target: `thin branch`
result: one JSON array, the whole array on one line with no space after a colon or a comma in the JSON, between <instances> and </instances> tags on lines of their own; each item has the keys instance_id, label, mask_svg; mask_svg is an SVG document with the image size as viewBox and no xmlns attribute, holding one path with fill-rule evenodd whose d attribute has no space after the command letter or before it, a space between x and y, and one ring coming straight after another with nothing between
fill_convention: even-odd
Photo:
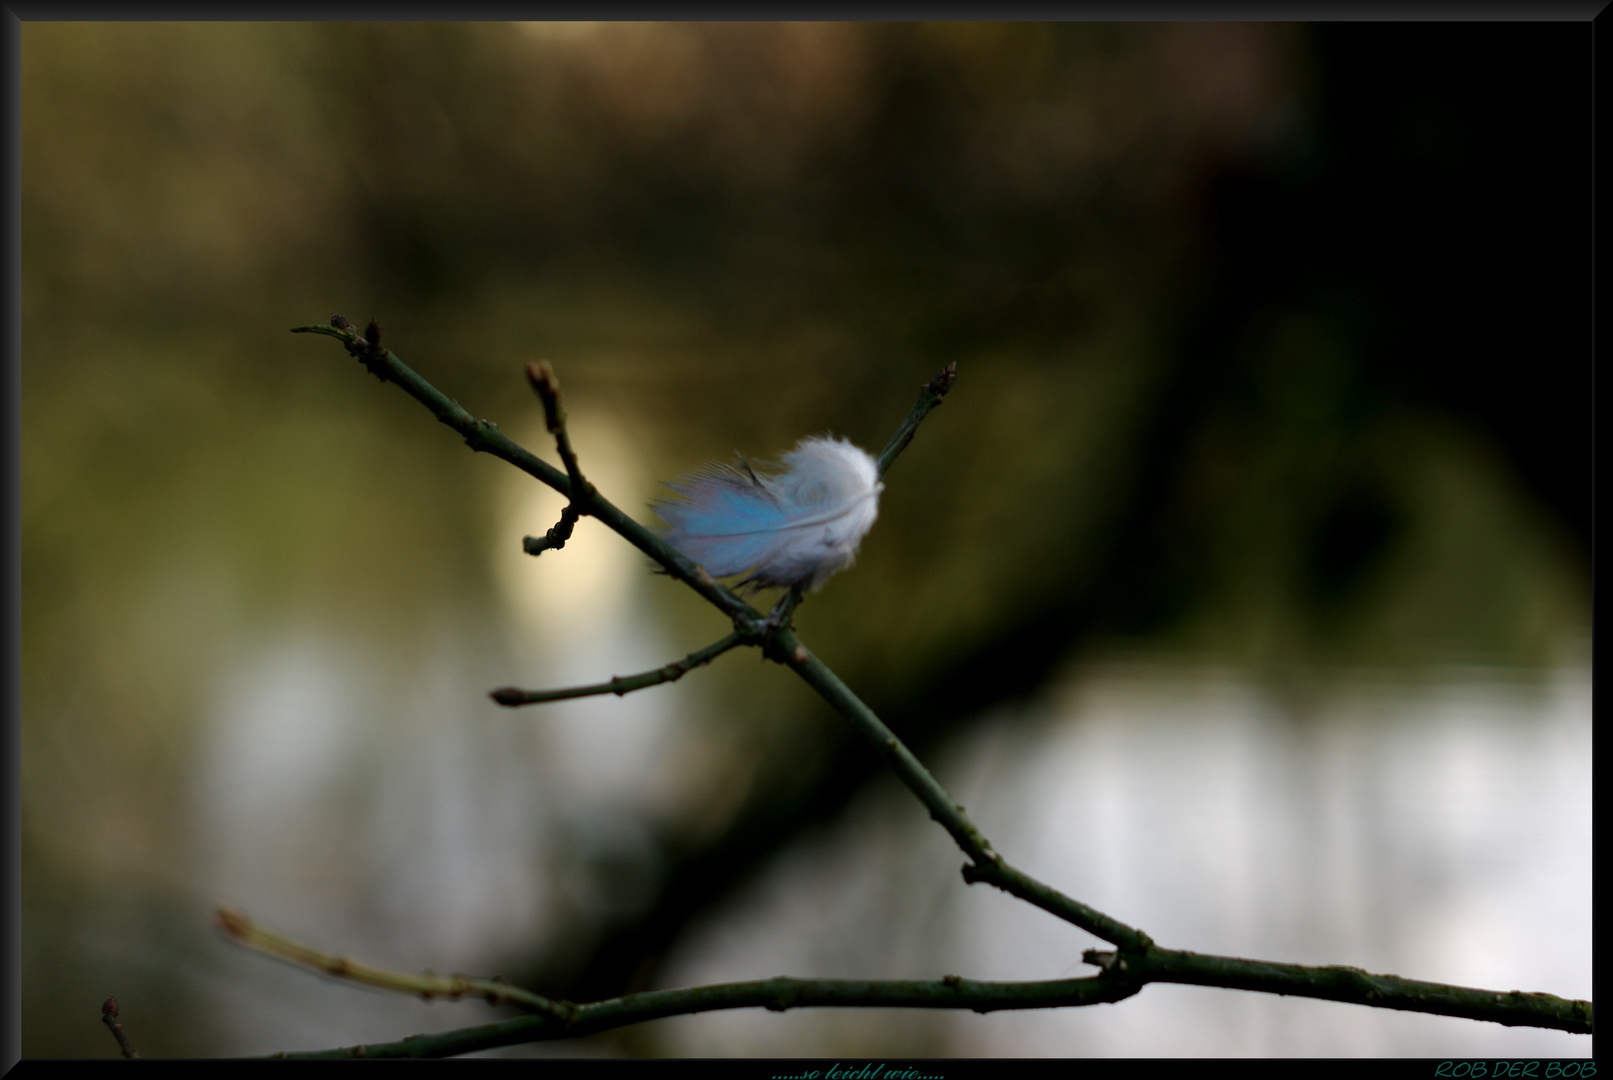
<instances>
[{"instance_id":1,"label":"thin branch","mask_svg":"<svg viewBox=\"0 0 1613 1080\"><path fill-rule=\"evenodd\" d=\"M1154 944L1146 934L1069 897L1012 867L994 850L963 809L867 705L801 643L790 629L779 629L774 639L787 664L854 726L882 756L890 768L929 810L932 818L945 828L972 862L962 870L966 882L986 881L1125 950L1145 950Z\"/></svg>"},{"instance_id":2,"label":"thin branch","mask_svg":"<svg viewBox=\"0 0 1613 1080\"><path fill-rule=\"evenodd\" d=\"M920 423L935 407L939 406L956 380L956 362L951 362L921 388L921 395L877 459L881 478L887 473L897 457L911 441Z\"/></svg>"},{"instance_id":3,"label":"thin branch","mask_svg":"<svg viewBox=\"0 0 1613 1080\"><path fill-rule=\"evenodd\" d=\"M776 1011L807 1007L893 1007L973 1010L981 1014L998 1010L1070 1007L1119 1001L1136 992L1136 986L1103 976L1049 982L993 983L948 976L938 980L879 981L779 978L758 981L639 993L580 1006L569 1024L551 1017L533 1015L433 1034L412 1036L399 1042L273 1055L282 1058L424 1058L445 1057L503 1046L578 1037L666 1017L740 1008L765 1008Z\"/></svg>"},{"instance_id":4,"label":"thin branch","mask_svg":"<svg viewBox=\"0 0 1613 1080\"><path fill-rule=\"evenodd\" d=\"M293 333L316 333L336 338L373 373L385 381L393 382L427 408L441 422L456 431L471 449L501 458L571 499L573 493L569 477L504 435L494 423L476 418L417 374L389 351L360 336L344 319L341 324L292 327ZM688 585L729 617L760 623L763 615L708 575L705 571L595 492L587 511L660 565L667 573Z\"/></svg>"},{"instance_id":5,"label":"thin branch","mask_svg":"<svg viewBox=\"0 0 1613 1080\"><path fill-rule=\"evenodd\" d=\"M509 707L608 694L622 695L640 689L676 681L691 670L740 645L753 642L738 631L682 659L645 673L623 677L618 676L605 683L553 690L534 691L505 686L489 694L496 703Z\"/></svg>"},{"instance_id":6,"label":"thin branch","mask_svg":"<svg viewBox=\"0 0 1613 1080\"><path fill-rule=\"evenodd\" d=\"M572 488L573 505L585 502L592 493L592 487L583 478L575 452L571 445L565 423L565 412L562 403L560 385L551 365L546 360L527 364L526 371L530 383L539 397L544 407L547 430L554 436Z\"/></svg>"},{"instance_id":7,"label":"thin branch","mask_svg":"<svg viewBox=\"0 0 1613 1080\"><path fill-rule=\"evenodd\" d=\"M102 1021L108 1028L117 1042L123 1057L127 1059L139 1058L139 1054L134 1049L118 1018L120 1011L115 997L109 997L102 1005Z\"/></svg>"},{"instance_id":8,"label":"thin branch","mask_svg":"<svg viewBox=\"0 0 1613 1080\"><path fill-rule=\"evenodd\" d=\"M252 921L243 912L221 906L214 915L217 926L235 944L335 978L418 996L428 1001L438 997L454 1001L469 997L478 998L490 1004L510 1004L562 1021L571 1015L571 1006L497 980L473 978L460 975L410 974L372 966L349 958L326 953Z\"/></svg>"},{"instance_id":9,"label":"thin branch","mask_svg":"<svg viewBox=\"0 0 1613 1080\"><path fill-rule=\"evenodd\" d=\"M566 469L571 495L570 501L562 511L560 521L541 538L525 537L522 544L525 553L535 556L546 550L561 549L570 538L577 522L592 501L594 489L584 478L567 432L558 379L547 361L527 364L526 371L529 381L543 403L547 429L556 439L558 450Z\"/></svg>"},{"instance_id":10,"label":"thin branch","mask_svg":"<svg viewBox=\"0 0 1613 1080\"><path fill-rule=\"evenodd\" d=\"M1577 1032L1588 1032L1592 1020L1589 1002L1572 1002L1546 995L1509 994L1411 981L1342 967L1307 968L1157 949L1145 964L1135 964L1114 953L1087 953L1085 959L1104 968L1100 975L1066 980L1023 982L987 982L949 975L937 980L774 979L637 993L590 1004L552 1002L554 1009L510 1020L410 1037L399 1042L277 1054L288 1058L369 1057L443 1057L509 1045L578 1037L661 1018L722 1010L761 1007L776 1011L807 1007L853 1007L967 1009L981 1014L1001 1010L1081 1007L1120 1001L1133 995L1151 981L1211 985Z\"/></svg>"},{"instance_id":11,"label":"thin branch","mask_svg":"<svg viewBox=\"0 0 1613 1080\"><path fill-rule=\"evenodd\" d=\"M1505 992L1412 980L1390 975L1370 974L1359 968L1332 965L1316 967L1215 956L1153 947L1142 956L1092 951L1083 954L1084 961L1142 981L1220 987L1318 999L1492 1022L1507 1026L1531 1026L1591 1035L1593 1024L1593 1002L1514 990Z\"/></svg>"},{"instance_id":12,"label":"thin branch","mask_svg":"<svg viewBox=\"0 0 1613 1080\"><path fill-rule=\"evenodd\" d=\"M1361 973L1349 968L1308 968L1162 949L1146 934L1057 891L1005 862L957 803L884 723L782 623L776 625L644 527L590 489L588 511L733 619L739 637L762 643L766 656L791 668L854 725L972 861L962 869L965 881L990 883L1118 947L1118 953L1090 953L1094 963L1106 965L1105 976L1077 981L1131 993L1147 982L1178 982L1310 997L1589 1033L1592 1004L1548 995L1481 991ZM490 422L475 419L379 345L379 328L374 322L362 340L347 321L334 317L331 326L302 326L292 330L336 337L378 377L396 382L476 450L496 454L570 497L573 481L507 438ZM409 1045L438 1047L445 1054L558 1036L533 1032L547 1020L531 1018L365 1049L414 1055ZM920 421L942 401L956 377L951 364L929 382L878 460L882 476L909 442ZM673 1012L650 1011L619 1023L634 1023ZM831 1001L792 999L795 1004L849 1004L843 998ZM613 1001L639 1001L642 994Z\"/></svg>"}]
</instances>

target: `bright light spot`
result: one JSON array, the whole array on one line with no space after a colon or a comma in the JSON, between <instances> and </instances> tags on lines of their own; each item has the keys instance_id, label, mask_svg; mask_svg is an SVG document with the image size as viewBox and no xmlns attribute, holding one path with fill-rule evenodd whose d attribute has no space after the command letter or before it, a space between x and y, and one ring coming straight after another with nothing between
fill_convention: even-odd
<instances>
[{"instance_id":1,"label":"bright light spot","mask_svg":"<svg viewBox=\"0 0 1613 1080\"><path fill-rule=\"evenodd\" d=\"M524 535L542 536L559 521L564 498L525 473L510 470L500 499L507 508L500 528L496 530L493 567L501 592L520 625L540 640L552 642L591 634L619 619L630 603L636 582L648 573L647 558L596 520L583 517L563 549L532 557L522 550ZM616 505L635 517L644 518L646 473L624 427L604 414L569 411L568 429L588 480ZM539 425L517 440L554 462L552 437Z\"/></svg>"},{"instance_id":2,"label":"bright light spot","mask_svg":"<svg viewBox=\"0 0 1613 1080\"><path fill-rule=\"evenodd\" d=\"M230 681L227 699L215 717L205 781L209 817L246 829L281 821L324 792L336 781L350 759L355 694L342 666L345 659L321 643L302 640L268 652Z\"/></svg>"}]
</instances>

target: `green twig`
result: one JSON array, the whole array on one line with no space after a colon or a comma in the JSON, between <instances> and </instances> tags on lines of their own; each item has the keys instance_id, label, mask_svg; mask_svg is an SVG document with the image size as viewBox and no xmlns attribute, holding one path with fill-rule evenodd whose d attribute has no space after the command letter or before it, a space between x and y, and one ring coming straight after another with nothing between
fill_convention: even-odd
<instances>
[{"instance_id":1,"label":"green twig","mask_svg":"<svg viewBox=\"0 0 1613 1080\"><path fill-rule=\"evenodd\" d=\"M680 660L642 674L613 678L605 683L553 690L531 691L508 686L489 693L493 700L502 705L515 706L610 694L621 696L632 691L679 680L691 670L738 646L751 642L738 631Z\"/></svg>"}]
</instances>

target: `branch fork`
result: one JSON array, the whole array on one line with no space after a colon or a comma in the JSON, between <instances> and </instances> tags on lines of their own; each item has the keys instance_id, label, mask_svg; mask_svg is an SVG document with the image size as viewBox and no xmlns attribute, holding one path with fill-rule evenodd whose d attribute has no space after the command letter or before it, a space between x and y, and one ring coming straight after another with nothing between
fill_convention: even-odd
<instances>
[{"instance_id":1,"label":"branch fork","mask_svg":"<svg viewBox=\"0 0 1613 1080\"><path fill-rule=\"evenodd\" d=\"M558 451L565 466L569 485L570 502L563 508L560 521L541 538L527 537L523 539L523 549L527 554L535 556L546 550L559 549L569 540L576 523L588 510L597 492L583 476L567 432L559 382L549 362L545 360L527 364L525 369L530 384L541 400L549 433L555 437Z\"/></svg>"}]
</instances>

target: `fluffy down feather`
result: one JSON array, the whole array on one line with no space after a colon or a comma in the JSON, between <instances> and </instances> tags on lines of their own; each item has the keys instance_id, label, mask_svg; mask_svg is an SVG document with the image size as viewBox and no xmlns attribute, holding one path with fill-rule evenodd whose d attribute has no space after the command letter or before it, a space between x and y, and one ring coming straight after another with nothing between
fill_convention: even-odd
<instances>
[{"instance_id":1,"label":"fluffy down feather","mask_svg":"<svg viewBox=\"0 0 1613 1080\"><path fill-rule=\"evenodd\" d=\"M653 508L667 524L664 534L671 546L718 578L750 571L740 584L754 589L803 585L810 590L853 562L859 544L875 521L881 489L875 458L846 440L808 436L782 458L783 471L775 475L760 474L741 457L739 467L712 464L668 486L685 498L656 501Z\"/></svg>"}]
</instances>

